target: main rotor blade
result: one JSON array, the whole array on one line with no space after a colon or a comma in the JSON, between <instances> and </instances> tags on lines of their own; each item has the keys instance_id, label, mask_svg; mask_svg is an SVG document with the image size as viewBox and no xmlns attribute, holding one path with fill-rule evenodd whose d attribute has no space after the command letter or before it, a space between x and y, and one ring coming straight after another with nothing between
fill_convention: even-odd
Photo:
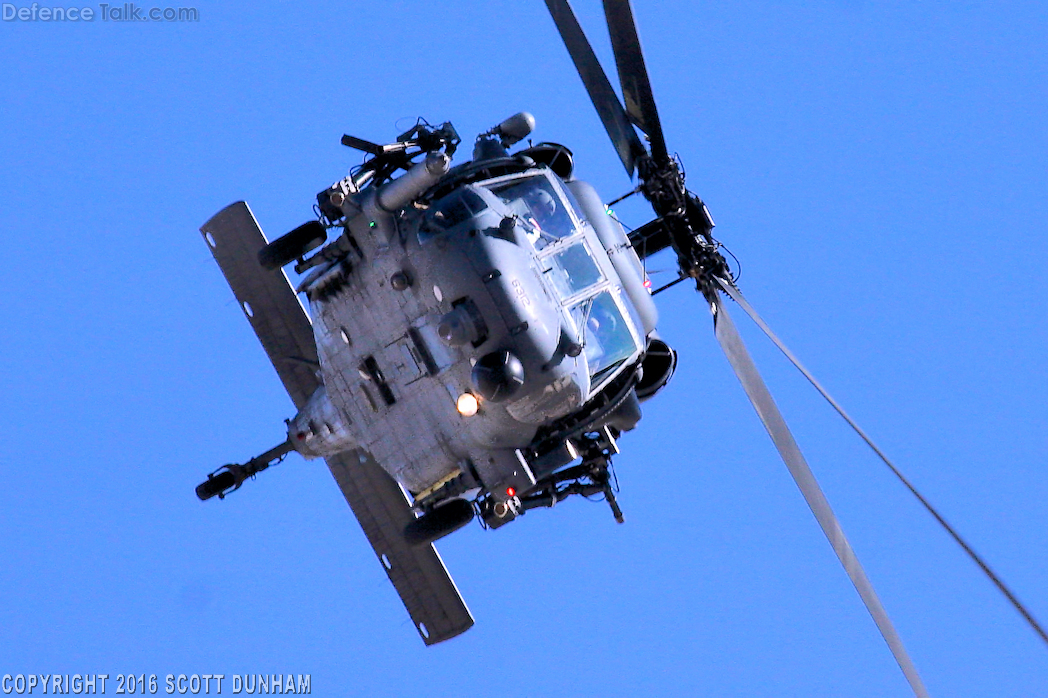
<instances>
[{"instance_id":1,"label":"main rotor blade","mask_svg":"<svg viewBox=\"0 0 1048 698\"><path fill-rule=\"evenodd\" d=\"M802 454L722 303L719 294L713 292L711 302L711 309L714 319L716 337L748 396L791 474L902 670L914 693L919 698L927 698L928 694L919 675L894 627L849 543L837 519Z\"/></svg>"},{"instance_id":2,"label":"main rotor blade","mask_svg":"<svg viewBox=\"0 0 1048 698\"><path fill-rule=\"evenodd\" d=\"M844 410L773 332L742 295L740 291L729 282L715 277L717 282L724 291L736 301L765 334L875 453L980 568L1002 593L1046 644L1048 644L1048 634L1033 616L989 566L954 529L889 459L886 455Z\"/></svg>"},{"instance_id":3,"label":"main rotor blade","mask_svg":"<svg viewBox=\"0 0 1048 698\"><path fill-rule=\"evenodd\" d=\"M625 111L577 20L568 0L546 0L546 4L595 108L628 174L632 179L637 160L648 155L647 151L633 128Z\"/></svg>"},{"instance_id":4,"label":"main rotor blade","mask_svg":"<svg viewBox=\"0 0 1048 698\"><path fill-rule=\"evenodd\" d=\"M630 120L644 132L650 140L652 156L657 164L664 164L669 158L650 83L634 18L630 0L604 0L604 7L627 114Z\"/></svg>"}]
</instances>

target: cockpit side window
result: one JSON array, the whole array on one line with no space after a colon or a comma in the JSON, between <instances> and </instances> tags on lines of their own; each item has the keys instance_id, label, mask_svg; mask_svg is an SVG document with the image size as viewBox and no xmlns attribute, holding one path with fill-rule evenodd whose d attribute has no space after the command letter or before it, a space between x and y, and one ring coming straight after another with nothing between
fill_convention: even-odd
<instances>
[{"instance_id":1,"label":"cockpit side window","mask_svg":"<svg viewBox=\"0 0 1048 698\"><path fill-rule=\"evenodd\" d=\"M626 360L639 350L639 345L628 323L610 291L603 291L594 297L581 302L572 308L572 314L582 333L582 344L589 371L592 387L597 388L604 378L609 377Z\"/></svg>"},{"instance_id":2,"label":"cockpit side window","mask_svg":"<svg viewBox=\"0 0 1048 698\"><path fill-rule=\"evenodd\" d=\"M512 214L516 215L533 235L528 235L539 250L551 241L569 236L576 232L576 224L564 199L545 176L532 176L522 180L518 179L491 186L491 190L503 199Z\"/></svg>"}]
</instances>

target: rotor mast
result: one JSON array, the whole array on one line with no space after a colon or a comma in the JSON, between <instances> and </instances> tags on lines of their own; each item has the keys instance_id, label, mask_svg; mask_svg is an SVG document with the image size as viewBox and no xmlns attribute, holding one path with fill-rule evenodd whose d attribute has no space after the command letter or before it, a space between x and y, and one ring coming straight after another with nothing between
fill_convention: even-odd
<instances>
[{"instance_id":1,"label":"rotor mast","mask_svg":"<svg viewBox=\"0 0 1048 698\"><path fill-rule=\"evenodd\" d=\"M684 178L675 159L669 155L649 79L629 0L604 0L604 8L624 101L624 108L598 61L567 0L545 0L550 12L598 114L629 176L637 175L640 191L652 206L657 218L634 231L629 238L642 259L670 246L677 255L681 279L692 277L704 293L714 292L713 277L730 278L729 270L712 235L713 221L705 204L685 187ZM644 133L650 145L650 150L644 146L634 127Z\"/></svg>"}]
</instances>

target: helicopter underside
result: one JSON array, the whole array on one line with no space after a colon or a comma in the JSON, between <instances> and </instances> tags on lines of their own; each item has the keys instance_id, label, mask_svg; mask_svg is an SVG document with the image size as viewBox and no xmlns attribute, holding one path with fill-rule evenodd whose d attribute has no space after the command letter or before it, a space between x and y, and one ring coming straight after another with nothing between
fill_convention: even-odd
<instances>
[{"instance_id":1,"label":"helicopter underside","mask_svg":"<svg viewBox=\"0 0 1048 698\"><path fill-rule=\"evenodd\" d=\"M572 184L585 204L578 204L551 173L518 160L517 171L467 190L475 214L442 219L441 203L389 213L377 197L346 200L329 217L341 218L345 253L316 269L299 287L309 298L323 387L289 425L290 444L307 457L327 456L355 447L365 448L412 496L420 511L465 493L504 502L535 489L556 470L579 457L585 420L576 420L575 443L547 438L537 454L536 439L560 420L587 413L584 403L606 403L594 398L608 385L620 404L632 397L616 427L630 429L640 416L631 385L612 378L636 373L645 335L654 328L655 316L634 255L632 267L618 260L630 251L620 228L615 234L598 198L581 181ZM505 223L524 219L493 192L541 186L559 198L565 211L563 237L542 253L548 241L529 236L528 223L505 227ZM601 301L617 314L619 360L599 372L600 391L586 366L599 367L601 339L610 347L610 324L581 336L569 312L571 302L587 311ZM522 386L511 395L485 395L477 388L476 364L508 349L520 365ZM587 285L556 276L563 256L588 265ZM599 230L615 244L604 242L585 216L606 227ZM466 327L447 334L449 318ZM460 400L473 401L472 409L463 409ZM608 257L607 247L616 248L617 258ZM429 183L420 178L417 190Z\"/></svg>"}]
</instances>

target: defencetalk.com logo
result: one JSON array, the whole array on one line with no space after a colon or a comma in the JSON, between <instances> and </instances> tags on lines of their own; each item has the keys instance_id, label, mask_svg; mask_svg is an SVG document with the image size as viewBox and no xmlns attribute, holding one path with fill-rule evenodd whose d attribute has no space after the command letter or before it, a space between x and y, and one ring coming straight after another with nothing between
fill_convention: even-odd
<instances>
[{"instance_id":1,"label":"defencetalk.com logo","mask_svg":"<svg viewBox=\"0 0 1048 698\"><path fill-rule=\"evenodd\" d=\"M96 6L69 7L63 6L42 6L35 2L30 5L21 7L11 3L3 3L0 7L0 15L4 22L92 22L100 20L104 22L199 22L199 9L194 7L157 7L145 8L133 3L125 3L118 5L100 3Z\"/></svg>"}]
</instances>

